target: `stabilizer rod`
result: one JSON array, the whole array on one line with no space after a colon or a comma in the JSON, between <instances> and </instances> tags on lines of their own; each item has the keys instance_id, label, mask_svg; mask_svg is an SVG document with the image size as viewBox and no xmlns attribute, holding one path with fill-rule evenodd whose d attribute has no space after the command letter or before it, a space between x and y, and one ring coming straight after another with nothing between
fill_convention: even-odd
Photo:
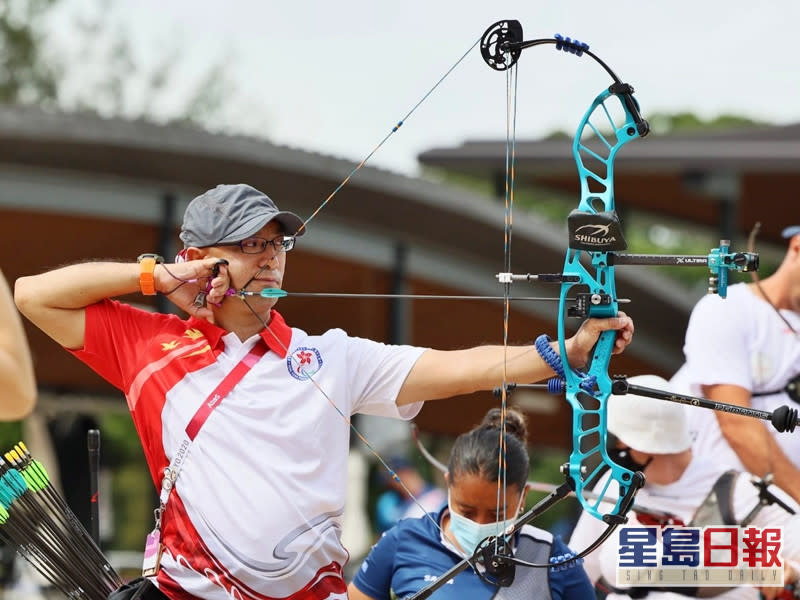
<instances>
[{"instance_id":1,"label":"stabilizer rod","mask_svg":"<svg viewBox=\"0 0 800 600\"><path fill-rule=\"evenodd\" d=\"M704 398L655 389L628 383L626 377L614 377L611 393L617 395L624 395L629 393L652 398L734 414L769 421L777 431L782 432L788 431L792 432L799 423L797 410L784 405L771 412L725 403L709 400Z\"/></svg>"}]
</instances>

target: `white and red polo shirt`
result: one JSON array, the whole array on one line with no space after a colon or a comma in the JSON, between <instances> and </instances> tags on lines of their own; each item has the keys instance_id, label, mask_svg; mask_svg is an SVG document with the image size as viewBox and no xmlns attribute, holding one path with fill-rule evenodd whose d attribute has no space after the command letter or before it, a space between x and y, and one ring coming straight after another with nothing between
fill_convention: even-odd
<instances>
[{"instance_id":1,"label":"white and red polo shirt","mask_svg":"<svg viewBox=\"0 0 800 600\"><path fill-rule=\"evenodd\" d=\"M219 600L226 598L316 600L347 592L340 572L348 557L340 541L350 434L348 419L355 412L410 419L421 409L421 403L398 408L394 401L410 369L425 349L408 346L392 346L350 336L336 328L316 337L287 326L280 314L273 310L270 325L260 336L270 349L212 411L191 445L168 502L161 537L166 546L156 584L173 600L196 598ZM85 346L73 354L125 393L155 485L160 489L162 474L186 436L186 427L210 393L259 340L258 335L242 343L237 336L203 320L146 312L109 299L87 308Z\"/></svg>"}]
</instances>

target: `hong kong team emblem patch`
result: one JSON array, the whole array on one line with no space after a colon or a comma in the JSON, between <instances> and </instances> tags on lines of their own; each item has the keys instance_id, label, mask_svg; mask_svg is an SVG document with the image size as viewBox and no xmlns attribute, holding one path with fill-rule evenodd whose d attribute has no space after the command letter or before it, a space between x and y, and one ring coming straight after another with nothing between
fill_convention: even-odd
<instances>
[{"instance_id":1,"label":"hong kong team emblem patch","mask_svg":"<svg viewBox=\"0 0 800 600\"><path fill-rule=\"evenodd\" d=\"M290 374L295 378L299 380L306 380L314 376L320 369L323 363L320 353L316 348L301 347L294 350L287 358L287 367Z\"/></svg>"}]
</instances>

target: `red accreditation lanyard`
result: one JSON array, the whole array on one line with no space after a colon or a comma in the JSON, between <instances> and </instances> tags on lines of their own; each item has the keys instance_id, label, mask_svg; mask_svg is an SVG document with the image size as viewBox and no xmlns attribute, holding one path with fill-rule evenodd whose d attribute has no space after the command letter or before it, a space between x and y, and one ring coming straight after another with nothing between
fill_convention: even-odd
<instances>
[{"instance_id":1,"label":"red accreditation lanyard","mask_svg":"<svg viewBox=\"0 0 800 600\"><path fill-rule=\"evenodd\" d=\"M160 505L155 511L155 529L147 536L143 564L143 576L153 576L158 573L163 546L160 533L161 519L171 492L193 441L211 414L222 402L238 383L268 350L266 343L260 338L248 353L222 380L198 409L189 422L185 430L185 437L180 444L170 464L164 471L160 495Z\"/></svg>"},{"instance_id":2,"label":"red accreditation lanyard","mask_svg":"<svg viewBox=\"0 0 800 600\"><path fill-rule=\"evenodd\" d=\"M185 431L189 440L193 442L200 429L213 411L252 367L267 351L267 345L260 339L250 351L219 384L197 411L188 424Z\"/></svg>"}]
</instances>

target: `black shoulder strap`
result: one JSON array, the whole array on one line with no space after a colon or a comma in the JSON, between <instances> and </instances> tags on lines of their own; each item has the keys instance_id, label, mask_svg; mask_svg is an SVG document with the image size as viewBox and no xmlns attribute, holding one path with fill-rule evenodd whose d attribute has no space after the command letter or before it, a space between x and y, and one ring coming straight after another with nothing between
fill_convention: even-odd
<instances>
[{"instance_id":1,"label":"black shoulder strap","mask_svg":"<svg viewBox=\"0 0 800 600\"><path fill-rule=\"evenodd\" d=\"M760 392L750 392L753 397L770 395L784 392L788 395L790 399L797 403L800 403L800 374L797 374L789 380L783 388L776 390Z\"/></svg>"},{"instance_id":2,"label":"black shoulder strap","mask_svg":"<svg viewBox=\"0 0 800 600\"><path fill-rule=\"evenodd\" d=\"M722 474L713 485L713 490L716 495L720 512L724 525L738 525L737 521L735 517L733 503L733 491L735 482L739 474L736 470L729 470Z\"/></svg>"}]
</instances>

